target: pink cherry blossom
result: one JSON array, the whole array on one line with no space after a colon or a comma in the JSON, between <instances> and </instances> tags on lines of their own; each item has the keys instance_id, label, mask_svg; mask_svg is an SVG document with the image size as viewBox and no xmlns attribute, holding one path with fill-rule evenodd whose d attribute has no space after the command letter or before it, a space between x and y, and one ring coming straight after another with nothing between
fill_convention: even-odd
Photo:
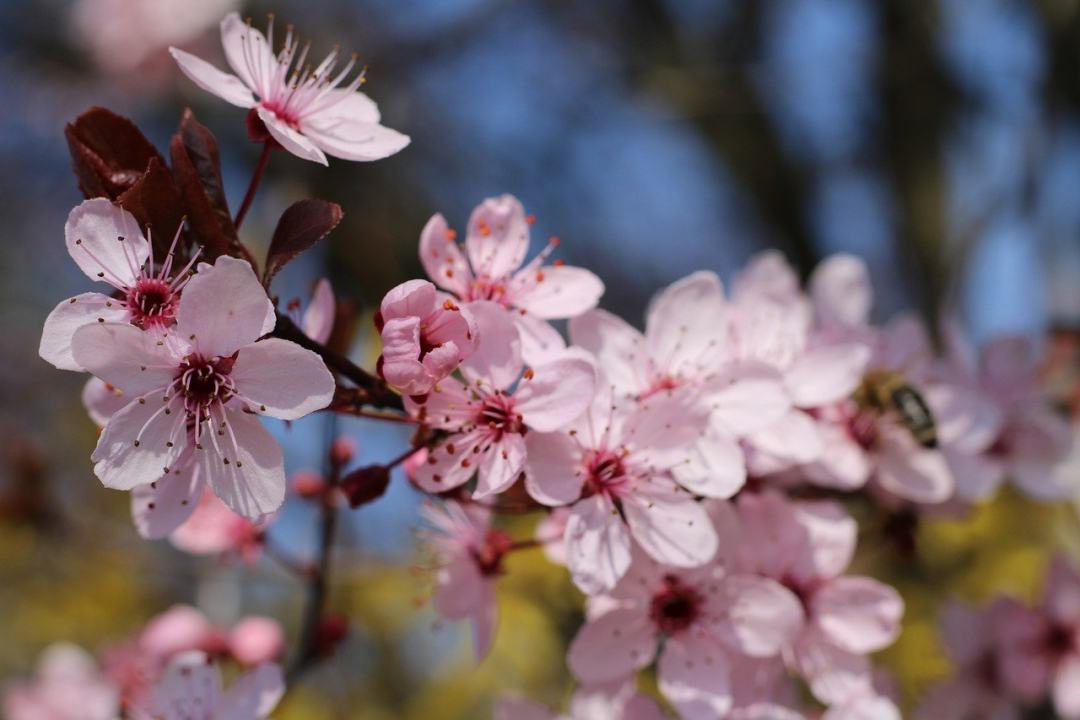
<instances>
[{"instance_id":1,"label":"pink cherry blossom","mask_svg":"<svg viewBox=\"0 0 1080 720\"><path fill-rule=\"evenodd\" d=\"M1003 679L1011 691L1024 698L1036 698L1048 692L1058 716L1069 720L1080 717L1080 574L1073 563L1058 555L1050 564L1042 605L1033 611L1014 604L1005 622L998 627Z\"/></svg>"},{"instance_id":2,"label":"pink cherry blossom","mask_svg":"<svg viewBox=\"0 0 1080 720\"><path fill-rule=\"evenodd\" d=\"M675 483L670 470L686 461L691 447L701 434L707 421L707 412L695 416L677 399L657 396L641 402L614 402L608 383L602 382L590 409L566 429L556 433L530 433L525 440L529 459L525 485L532 498L546 505L572 505L564 536L567 563L574 581L587 594L609 593L630 566L632 539L658 562L675 567L697 567L711 560L717 549L717 537L704 507Z\"/></svg>"},{"instance_id":3,"label":"pink cherry blossom","mask_svg":"<svg viewBox=\"0 0 1080 720\"><path fill-rule=\"evenodd\" d=\"M195 718L210 720L264 720L274 710L286 690L281 667L273 663L264 663L237 678L228 690L223 690L220 670L204 653L193 651L179 655L171 662L155 685L146 706L132 708L131 716L136 720L188 720Z\"/></svg>"},{"instance_id":4,"label":"pink cherry blossom","mask_svg":"<svg viewBox=\"0 0 1080 720\"><path fill-rule=\"evenodd\" d=\"M555 713L543 705L524 698L509 697L501 698L496 704L493 720L663 720L666 716L654 700L636 691L632 682L622 680L609 683L578 688L571 698L568 712L564 714Z\"/></svg>"},{"instance_id":5,"label":"pink cherry blossom","mask_svg":"<svg viewBox=\"0 0 1080 720\"><path fill-rule=\"evenodd\" d=\"M423 404L407 398L406 407L421 421L448 434L445 440L428 451L425 464L416 471L416 484L427 492L441 493L463 485L475 474L479 479L472 498L479 499L505 491L527 470L526 432L555 432L578 418L592 401L595 385L595 369L590 360L578 354L570 354L526 370L521 359L521 344L515 326L503 309L490 301L475 302L469 307L478 325L481 345L460 367L468 385L449 377L436 384Z\"/></svg>"},{"instance_id":6,"label":"pink cherry blossom","mask_svg":"<svg viewBox=\"0 0 1080 720\"><path fill-rule=\"evenodd\" d=\"M977 610L957 601L950 601L940 613L939 630L946 654L953 666L953 675L929 690L920 701L914 715L917 720L964 720L975 717L991 720L1018 720L1021 716L1017 703L1006 692L996 628L1002 627L1013 617L1015 601L1000 597L984 610Z\"/></svg>"},{"instance_id":7,"label":"pink cherry blossom","mask_svg":"<svg viewBox=\"0 0 1080 720\"><path fill-rule=\"evenodd\" d=\"M336 49L314 68L304 65L310 45L302 46L289 27L283 47L275 56L272 17L266 36L241 20L238 14L230 13L221 23L222 42L228 64L235 74L223 72L200 58L174 47L169 49L180 68L196 85L236 106L249 109L249 126L261 122L274 140L294 155L327 165L327 155L347 160L366 161L382 159L398 152L408 145L409 137L379 124L380 115L375 103L358 90L366 78L363 70L350 81L344 82L358 61L354 55L338 72L339 53Z\"/></svg>"},{"instance_id":8,"label":"pink cherry blossom","mask_svg":"<svg viewBox=\"0 0 1080 720\"><path fill-rule=\"evenodd\" d=\"M384 345L379 362L379 369L386 382L404 394L414 396L427 394L435 384L452 373L475 349L477 341L477 328L469 310L460 308L448 295L439 292L433 284L424 280L410 280L390 290L383 299L376 321Z\"/></svg>"},{"instance_id":9,"label":"pink cherry blossom","mask_svg":"<svg viewBox=\"0 0 1080 720\"><path fill-rule=\"evenodd\" d=\"M179 549L195 555L211 555L234 554L245 564L252 565L261 557L263 544L263 532L272 519L266 518L256 523L234 512L206 487L202 492L194 511L182 524L169 534L169 541ZM144 536L152 531L153 523L143 521L148 519L152 509L148 507L156 495L156 491L148 486L138 486L132 492L132 508L137 527Z\"/></svg>"},{"instance_id":10,"label":"pink cherry blossom","mask_svg":"<svg viewBox=\"0 0 1080 720\"><path fill-rule=\"evenodd\" d=\"M440 616L453 620L469 619L472 625L474 653L478 662L486 656L492 646L497 618L495 583L503 573L502 559L512 544L506 533L490 527L491 512L487 507L474 504L464 505L449 501L439 506L429 503L423 506L422 513L430 527L423 535L437 559L436 584L434 607Z\"/></svg>"},{"instance_id":11,"label":"pink cherry blossom","mask_svg":"<svg viewBox=\"0 0 1080 720\"><path fill-rule=\"evenodd\" d=\"M744 572L754 572L774 579L786 587L801 606L801 629L784 651L785 660L807 680L815 696L824 703L837 703L871 690L872 674L866 655L890 645L897 637L904 604L894 589L868 577L843 575L855 550L857 526L838 504L826 501L790 502L775 491L759 494L744 494L739 496L735 516L719 505L714 509L725 548L730 548L732 566Z\"/></svg>"},{"instance_id":12,"label":"pink cherry blossom","mask_svg":"<svg viewBox=\"0 0 1080 720\"><path fill-rule=\"evenodd\" d=\"M850 396L859 385L870 357L870 350L864 342L834 339L820 332L816 326L811 301L801 292L796 274L779 253L772 251L759 254L736 277L729 315L731 327L731 351L736 361L761 363L776 370L780 375L791 404L790 410L775 422L745 437L755 469L760 475L814 461L823 453L824 444L811 412L814 408L838 402Z\"/></svg>"},{"instance_id":13,"label":"pink cherry blossom","mask_svg":"<svg viewBox=\"0 0 1080 720\"><path fill-rule=\"evenodd\" d=\"M229 653L235 660L243 665L252 666L280 659L284 652L285 644L284 632L280 624L272 618L260 616L249 616L240 620L229 632L227 642Z\"/></svg>"},{"instance_id":14,"label":"pink cherry blossom","mask_svg":"<svg viewBox=\"0 0 1080 720\"><path fill-rule=\"evenodd\" d=\"M722 717L733 707L731 676L732 659L742 653L762 658L776 655L799 627L799 602L774 581L746 574L726 575L716 564L693 570L666 568L641 553L635 553L634 563L610 596L602 596L602 609L590 614L569 647L568 662L572 673L585 684L615 681L651 664L662 642L657 665L659 689L682 717L691 720Z\"/></svg>"},{"instance_id":15,"label":"pink cherry blossom","mask_svg":"<svg viewBox=\"0 0 1080 720\"><path fill-rule=\"evenodd\" d=\"M744 456L737 439L767 428L787 414L791 406L780 372L759 362L733 363L727 304L719 278L711 272L698 272L678 281L659 293L649 305L644 335L615 315L597 309L569 321L571 341L593 353L617 396L642 400L661 394L680 397L687 407L696 406L709 411L710 423L689 461L673 469L677 480L691 492L712 497L730 497L742 486L746 475Z\"/></svg>"},{"instance_id":16,"label":"pink cherry blossom","mask_svg":"<svg viewBox=\"0 0 1080 720\"><path fill-rule=\"evenodd\" d=\"M95 198L83 202L71 211L65 225L65 240L69 254L79 267L92 281L108 283L120 297L94 292L80 294L61 302L46 319L39 348L40 356L60 369L84 370L72 355L71 338L80 327L101 322L129 323L141 329L162 332L174 323L182 290L189 277L188 272L195 259L186 267L174 272L172 249L163 265L154 272L150 243L143 235L136 220L131 214L104 198Z\"/></svg>"},{"instance_id":17,"label":"pink cherry blossom","mask_svg":"<svg viewBox=\"0 0 1080 720\"><path fill-rule=\"evenodd\" d=\"M476 301L491 301L508 309L520 331L523 355L529 363L536 363L557 353L565 347L562 337L547 321L574 317L596 306L605 286L595 274L582 268L563 265L557 261L550 266L543 263L559 243L553 239L543 251L526 264L525 259L529 249L529 220L520 201L509 195L487 199L473 211L469 220L464 253L455 240L456 236L440 213L431 218L421 233L419 255L427 274L436 285L452 294L466 307Z\"/></svg>"},{"instance_id":18,"label":"pink cherry blossom","mask_svg":"<svg viewBox=\"0 0 1080 720\"><path fill-rule=\"evenodd\" d=\"M114 720L120 708L119 691L102 673L94 659L79 646L63 643L57 643L46 648L39 659L33 680L11 682L3 688L3 715L10 720Z\"/></svg>"},{"instance_id":19,"label":"pink cherry blossom","mask_svg":"<svg viewBox=\"0 0 1080 720\"><path fill-rule=\"evenodd\" d=\"M129 404L110 418L94 452L95 472L106 487L128 490L148 484L154 492L146 501L144 523L149 535L160 538L178 527L193 511L205 483L234 511L253 520L278 509L285 497L285 480L280 448L258 419L260 414L292 421L329 404L335 382L318 355L276 337L255 342L274 328L274 309L248 263L224 255L212 266L201 263L198 274L189 283L176 310L176 326L161 338L130 325L108 321L81 327L72 339L72 352L80 366L124 392Z\"/></svg>"},{"instance_id":20,"label":"pink cherry blossom","mask_svg":"<svg viewBox=\"0 0 1080 720\"><path fill-rule=\"evenodd\" d=\"M1004 479L1009 479L1028 496L1043 500L1056 500L1074 496L1079 488L1080 479L1058 471L1067 463L1076 441L1068 420L1049 406L1038 379L1040 353L1032 341L1021 337L998 337L985 346L977 360L959 333L954 330L949 336L950 344L946 376L969 396L979 398L980 408L970 414L980 421L974 429L982 443L978 448L977 465L970 461L960 468L974 485L971 499L980 499L990 495Z\"/></svg>"},{"instance_id":21,"label":"pink cherry blossom","mask_svg":"<svg viewBox=\"0 0 1080 720\"><path fill-rule=\"evenodd\" d=\"M952 497L956 482L946 455L957 457L987 439L964 435L979 409L958 388L934 383L932 379L932 357L928 336L923 324L912 316L899 316L881 328L874 328L871 340L872 355L867 369L871 371L895 371L920 393L933 410L953 416L939 426L935 447L925 447L919 444L895 412L863 407L850 398L812 410L827 449L820 459L803 467L808 479L817 484L848 489L860 488L871 480L881 490L902 499L919 503L940 503Z\"/></svg>"}]
</instances>

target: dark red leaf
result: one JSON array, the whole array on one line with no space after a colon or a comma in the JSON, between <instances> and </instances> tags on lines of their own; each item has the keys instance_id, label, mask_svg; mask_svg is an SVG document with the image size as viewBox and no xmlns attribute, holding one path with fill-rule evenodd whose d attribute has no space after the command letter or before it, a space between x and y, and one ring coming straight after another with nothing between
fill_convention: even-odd
<instances>
[{"instance_id":1,"label":"dark red leaf","mask_svg":"<svg viewBox=\"0 0 1080 720\"><path fill-rule=\"evenodd\" d=\"M247 254L240 244L227 203L222 180L217 142L212 133L197 121L190 109L185 109L179 129L170 142L173 175L178 189L186 205L189 224L195 242L202 246L204 259L210 263L223 254L246 258Z\"/></svg>"},{"instance_id":2,"label":"dark red leaf","mask_svg":"<svg viewBox=\"0 0 1080 720\"><path fill-rule=\"evenodd\" d=\"M264 277L264 285L269 287L271 280L278 271L299 254L313 245L332 231L340 222L343 216L342 208L334 203L316 199L308 199L296 202L283 213L274 232L268 252Z\"/></svg>"},{"instance_id":3,"label":"dark red leaf","mask_svg":"<svg viewBox=\"0 0 1080 720\"><path fill-rule=\"evenodd\" d=\"M181 198L170 174L159 158L150 159L149 165L142 175L131 187L116 198L116 203L130 212L136 217L145 233L149 227L155 258L159 263L163 261L174 236L183 219L183 207Z\"/></svg>"},{"instance_id":4,"label":"dark red leaf","mask_svg":"<svg viewBox=\"0 0 1080 720\"><path fill-rule=\"evenodd\" d=\"M65 127L65 135L67 139L80 189L86 197L108 197L114 200L143 177L152 159L164 164L163 158L137 127L128 119L102 107L93 107L80 115Z\"/></svg>"}]
</instances>

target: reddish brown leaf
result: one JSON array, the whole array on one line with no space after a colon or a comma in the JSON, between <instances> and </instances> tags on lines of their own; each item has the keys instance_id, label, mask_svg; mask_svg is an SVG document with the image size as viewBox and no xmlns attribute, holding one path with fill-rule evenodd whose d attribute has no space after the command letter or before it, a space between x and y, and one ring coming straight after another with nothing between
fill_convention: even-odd
<instances>
[{"instance_id":1,"label":"reddish brown leaf","mask_svg":"<svg viewBox=\"0 0 1080 720\"><path fill-rule=\"evenodd\" d=\"M131 186L116 199L117 204L131 212L139 222L144 232L149 228L153 246L155 259L159 262L163 262L172 240L183 218L183 208L181 198L169 172L159 158L152 158L146 170Z\"/></svg>"},{"instance_id":2,"label":"reddish brown leaf","mask_svg":"<svg viewBox=\"0 0 1080 720\"><path fill-rule=\"evenodd\" d=\"M197 121L190 109L186 109L182 117L179 130L172 138L170 148L174 179L186 206L194 241L202 246L204 259L211 262L222 254L246 258L247 254L241 246L229 211L221 176L219 152L216 140L211 132Z\"/></svg>"},{"instance_id":3,"label":"reddish brown leaf","mask_svg":"<svg viewBox=\"0 0 1080 720\"><path fill-rule=\"evenodd\" d=\"M277 272L300 253L309 248L332 231L339 223L343 216L342 208L334 203L316 199L309 199L296 202L283 213L273 235L267 257L264 284L267 288Z\"/></svg>"},{"instance_id":4,"label":"reddish brown leaf","mask_svg":"<svg viewBox=\"0 0 1080 720\"><path fill-rule=\"evenodd\" d=\"M104 108L92 107L65 127L65 135L67 139L80 189L86 197L107 197L115 199L135 184L143 176L152 160L164 163L161 155L130 120Z\"/></svg>"}]
</instances>

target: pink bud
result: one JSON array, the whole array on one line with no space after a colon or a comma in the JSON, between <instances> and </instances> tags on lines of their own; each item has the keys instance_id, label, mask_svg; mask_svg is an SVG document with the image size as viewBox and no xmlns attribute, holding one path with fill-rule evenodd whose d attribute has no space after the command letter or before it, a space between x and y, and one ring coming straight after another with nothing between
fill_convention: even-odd
<instances>
[{"instance_id":1,"label":"pink bud","mask_svg":"<svg viewBox=\"0 0 1080 720\"><path fill-rule=\"evenodd\" d=\"M332 442L330 452L330 460L338 467L343 467L352 461L357 451L356 443L351 439L341 435Z\"/></svg>"},{"instance_id":2,"label":"pink bud","mask_svg":"<svg viewBox=\"0 0 1080 720\"><path fill-rule=\"evenodd\" d=\"M177 605L150 620L140 635L139 644L143 651L155 657L167 659L180 652L195 649L210 650L219 632L199 610L187 605Z\"/></svg>"},{"instance_id":3,"label":"pink bud","mask_svg":"<svg viewBox=\"0 0 1080 720\"><path fill-rule=\"evenodd\" d=\"M414 482L418 469L422 467L426 463L428 452L427 448L422 448L408 457L403 463L404 470L409 480Z\"/></svg>"},{"instance_id":4,"label":"pink bud","mask_svg":"<svg viewBox=\"0 0 1080 720\"><path fill-rule=\"evenodd\" d=\"M283 653L285 641L283 630L277 621L264 616L248 616L234 626L228 637L228 650L239 664L251 666L264 662L277 660Z\"/></svg>"},{"instance_id":5,"label":"pink bud","mask_svg":"<svg viewBox=\"0 0 1080 720\"><path fill-rule=\"evenodd\" d=\"M314 499L320 497L325 491L326 484L322 476L313 471L299 471L292 476L292 488L294 493L298 496L307 499Z\"/></svg>"}]
</instances>

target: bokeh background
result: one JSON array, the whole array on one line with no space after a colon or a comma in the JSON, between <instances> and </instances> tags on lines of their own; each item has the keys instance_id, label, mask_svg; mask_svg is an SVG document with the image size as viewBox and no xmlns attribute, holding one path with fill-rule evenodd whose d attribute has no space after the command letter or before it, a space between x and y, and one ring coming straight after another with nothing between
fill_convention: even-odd
<instances>
[{"instance_id":1,"label":"bokeh background","mask_svg":"<svg viewBox=\"0 0 1080 720\"><path fill-rule=\"evenodd\" d=\"M319 54L338 42L370 66L366 91L380 104L386 124L413 136L409 149L374 165L333 161L329 170L277 153L242 236L263 249L280 212L295 199L315 195L342 204L346 219L320 248L289 268L276 286L283 299L303 297L321 274L369 314L388 287L422 273L415 253L419 230L432 212L441 211L460 229L473 205L493 194L513 192L536 217L534 246L558 234L562 259L594 269L608 286L603 305L636 322L656 288L700 267L728 277L757 250L779 247L804 274L825 254L846 250L866 258L876 285L879 319L901 310L958 314L977 340L1008 332L1045 338L1048 329L1080 326L1080 2L1071 0L280 0L265 3L234 0L6 0L0 3L0 429L0 678L29 673L41 647L66 638L94 651L130 636L146 619L177 602L194 603L222 624L252 611L275 615L295 634L303 597L297 581L266 557L253 567L181 554L166 543L142 542L128 520L127 495L102 489L88 463L96 432L79 404L80 376L55 370L36 357L41 321L60 298L87 288L63 246L63 218L79 200L62 132L64 124L91 105L103 105L132 118L163 148L187 105L218 135L233 209L242 195L258 151L244 135L244 113L198 90L180 75L163 48L173 43L224 65L215 24L228 10L295 23ZM480 718L498 693L514 689L558 705L571 688L561 655L580 618L580 595L538 551L514 554L500 590L502 626L492 657L474 668L465 627L440 626L424 603L430 582L414 537L419 497L396 477L386 498L348 515L338 538L331 608L351 617L351 633L335 658L308 675L277 714L283 718ZM946 670L932 633L935 604L948 593L976 600L1002 590L1031 595L1052 546L1076 546L1076 508L1039 506L1008 495L968 516L924 522L914 559L891 552L875 522L864 523L862 566L901 588L909 607L904 638L883 656L908 699ZM365 463L395 457L406 439L397 429L354 418L330 424L318 417L279 429L290 471L320 467L332 432L352 436ZM271 534L301 557L314 547L313 509L292 501ZM353 354L370 367L378 349L365 329ZM526 537L532 519L511 528Z\"/></svg>"}]
</instances>

